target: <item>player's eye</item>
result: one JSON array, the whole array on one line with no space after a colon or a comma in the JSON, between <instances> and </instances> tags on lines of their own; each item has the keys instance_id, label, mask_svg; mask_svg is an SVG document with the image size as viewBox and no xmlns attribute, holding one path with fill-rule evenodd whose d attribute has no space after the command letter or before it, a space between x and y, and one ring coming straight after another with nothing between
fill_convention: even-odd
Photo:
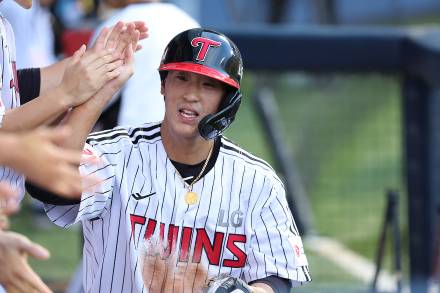
<instances>
[{"instance_id":1,"label":"player's eye","mask_svg":"<svg viewBox=\"0 0 440 293\"><path fill-rule=\"evenodd\" d=\"M180 74L180 73L176 75L176 77L178 80L185 81L187 80L187 78L184 74Z\"/></svg>"},{"instance_id":2,"label":"player's eye","mask_svg":"<svg viewBox=\"0 0 440 293\"><path fill-rule=\"evenodd\" d=\"M222 84L221 83L216 81L217 80L210 79L206 79L208 80L203 81L202 85L210 89L217 89L222 88Z\"/></svg>"},{"instance_id":3,"label":"player's eye","mask_svg":"<svg viewBox=\"0 0 440 293\"><path fill-rule=\"evenodd\" d=\"M210 82L206 82L202 84L205 86L211 88L215 88L218 86L215 84Z\"/></svg>"}]
</instances>

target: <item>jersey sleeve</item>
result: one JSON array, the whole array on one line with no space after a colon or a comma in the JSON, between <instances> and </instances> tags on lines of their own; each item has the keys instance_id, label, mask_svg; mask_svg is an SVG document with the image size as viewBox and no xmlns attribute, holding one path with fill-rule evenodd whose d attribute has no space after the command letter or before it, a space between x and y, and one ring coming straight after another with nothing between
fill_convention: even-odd
<instances>
[{"instance_id":1,"label":"jersey sleeve","mask_svg":"<svg viewBox=\"0 0 440 293\"><path fill-rule=\"evenodd\" d=\"M113 190L115 178L115 164L112 164L105 155L105 152L97 146L93 146L86 144L82 154L85 161L94 163L84 163L80 165L79 169L82 176L86 178L92 176L99 179L99 183L86 189L83 193L79 204L71 205L57 205L45 204L45 209L48 216L55 224L64 227L68 227L82 220L89 220L100 217L109 209L111 197Z\"/></svg>"},{"instance_id":2,"label":"jersey sleeve","mask_svg":"<svg viewBox=\"0 0 440 293\"><path fill-rule=\"evenodd\" d=\"M272 275L287 279L289 279L294 287L301 285L306 282L310 282L311 278L308 269L308 263L303 246L302 241L287 202L284 189L280 183L277 181L271 189L270 193L261 207L260 213L256 213L253 220L253 231L250 242L250 247L251 251L248 255L249 274L245 273L244 276L247 282L267 277Z\"/></svg>"}]
</instances>

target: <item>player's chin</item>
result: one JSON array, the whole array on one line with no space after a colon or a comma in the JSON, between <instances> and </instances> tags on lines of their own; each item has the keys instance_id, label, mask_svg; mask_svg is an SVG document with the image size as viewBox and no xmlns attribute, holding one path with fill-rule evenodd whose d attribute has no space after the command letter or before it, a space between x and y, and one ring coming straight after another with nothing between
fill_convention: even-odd
<instances>
[{"instance_id":1,"label":"player's chin","mask_svg":"<svg viewBox=\"0 0 440 293\"><path fill-rule=\"evenodd\" d=\"M187 138L195 138L198 136L199 136L198 128L191 125L183 125L183 126L179 128L179 132L182 137Z\"/></svg>"}]
</instances>

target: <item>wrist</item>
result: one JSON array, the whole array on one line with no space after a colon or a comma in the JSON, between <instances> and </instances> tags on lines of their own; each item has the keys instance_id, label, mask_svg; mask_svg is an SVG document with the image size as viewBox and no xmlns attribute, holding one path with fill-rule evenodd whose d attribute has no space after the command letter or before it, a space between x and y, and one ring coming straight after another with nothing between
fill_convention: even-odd
<instances>
[{"instance_id":1,"label":"wrist","mask_svg":"<svg viewBox=\"0 0 440 293\"><path fill-rule=\"evenodd\" d=\"M91 100L91 102L95 104L95 106L102 108L102 109L105 108L114 95L115 94L117 93L117 88L116 90L111 87L104 86L104 87L95 94Z\"/></svg>"},{"instance_id":2,"label":"wrist","mask_svg":"<svg viewBox=\"0 0 440 293\"><path fill-rule=\"evenodd\" d=\"M55 88L53 93L54 93L55 102L58 103L61 108L65 111L66 111L74 106L74 101L75 97L64 88L62 84L61 84Z\"/></svg>"}]
</instances>

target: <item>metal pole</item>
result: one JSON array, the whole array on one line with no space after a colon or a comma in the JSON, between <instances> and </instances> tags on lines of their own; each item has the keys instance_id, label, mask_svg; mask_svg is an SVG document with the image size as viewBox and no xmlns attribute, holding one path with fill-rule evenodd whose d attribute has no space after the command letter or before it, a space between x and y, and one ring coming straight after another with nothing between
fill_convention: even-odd
<instances>
[{"instance_id":1,"label":"metal pole","mask_svg":"<svg viewBox=\"0 0 440 293\"><path fill-rule=\"evenodd\" d=\"M277 164L285 180L287 199L293 214L294 214L296 223L301 233L306 234L313 234L314 230L311 211L309 201L300 178L299 173L294 160L291 155L291 151L286 148L282 133L284 132L279 120L280 115L278 109L277 104L272 92L268 89L260 89L253 98L257 114L265 130L264 133L266 134Z\"/></svg>"},{"instance_id":2,"label":"metal pole","mask_svg":"<svg viewBox=\"0 0 440 293\"><path fill-rule=\"evenodd\" d=\"M376 268L371 287L371 292L377 292L377 284L378 278L382 265L385 249L386 241L387 229L390 224L392 220L392 211L393 207L392 204L392 200L388 192L387 197L386 205L382 228L380 234L377 251L376 258Z\"/></svg>"},{"instance_id":3,"label":"metal pole","mask_svg":"<svg viewBox=\"0 0 440 293\"><path fill-rule=\"evenodd\" d=\"M393 242L394 261L394 265L396 280L396 293L400 293L402 290L402 264L401 257L402 259L401 242L401 237L399 219L399 195L397 191L388 191L388 198L390 202L391 208L391 216L390 214L392 228Z\"/></svg>"}]
</instances>

